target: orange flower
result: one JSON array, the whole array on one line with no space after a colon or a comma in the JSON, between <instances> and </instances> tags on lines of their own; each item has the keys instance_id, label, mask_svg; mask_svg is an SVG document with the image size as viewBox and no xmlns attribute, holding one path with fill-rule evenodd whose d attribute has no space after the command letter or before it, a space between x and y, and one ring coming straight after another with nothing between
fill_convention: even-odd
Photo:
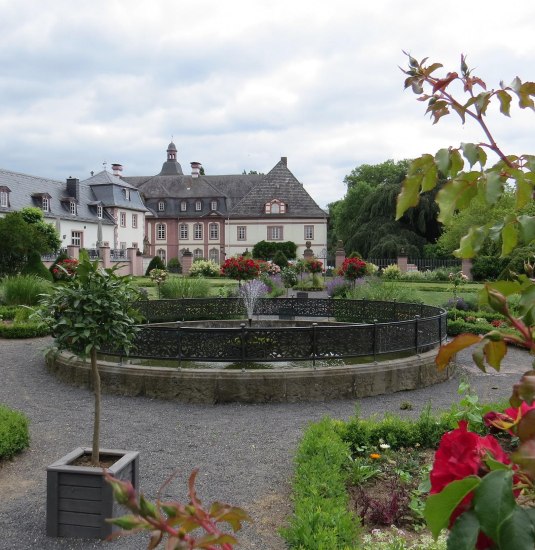
<instances>
[{"instance_id":1,"label":"orange flower","mask_svg":"<svg viewBox=\"0 0 535 550\"><path fill-rule=\"evenodd\" d=\"M381 458L381 455L377 453L371 453L370 456L371 459L377 459Z\"/></svg>"}]
</instances>

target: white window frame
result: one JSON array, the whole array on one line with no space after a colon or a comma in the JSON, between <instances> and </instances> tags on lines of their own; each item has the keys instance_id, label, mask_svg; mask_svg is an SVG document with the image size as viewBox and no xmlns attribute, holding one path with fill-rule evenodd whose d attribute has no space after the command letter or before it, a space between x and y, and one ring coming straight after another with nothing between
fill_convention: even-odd
<instances>
[{"instance_id":1,"label":"white window frame","mask_svg":"<svg viewBox=\"0 0 535 550\"><path fill-rule=\"evenodd\" d=\"M211 203L211 210L213 211L217 210L218 204L219 203L215 200L212 200Z\"/></svg>"},{"instance_id":2,"label":"white window frame","mask_svg":"<svg viewBox=\"0 0 535 550\"><path fill-rule=\"evenodd\" d=\"M9 204L8 197L9 199L8 192L6 191L0 191L0 207L2 207L7 208Z\"/></svg>"},{"instance_id":3,"label":"white window frame","mask_svg":"<svg viewBox=\"0 0 535 550\"><path fill-rule=\"evenodd\" d=\"M156 239L159 240L166 240L166 224L160 223L162 224L156 224Z\"/></svg>"},{"instance_id":4,"label":"white window frame","mask_svg":"<svg viewBox=\"0 0 535 550\"><path fill-rule=\"evenodd\" d=\"M209 224L209 239L212 240L219 240L219 224L214 222Z\"/></svg>"},{"instance_id":5,"label":"white window frame","mask_svg":"<svg viewBox=\"0 0 535 550\"><path fill-rule=\"evenodd\" d=\"M203 238L203 224L201 223L197 223L193 225L193 239L196 240L202 240Z\"/></svg>"},{"instance_id":6,"label":"white window frame","mask_svg":"<svg viewBox=\"0 0 535 550\"><path fill-rule=\"evenodd\" d=\"M71 245L81 247L83 242L83 232L81 231L77 231L73 230L72 232L71 230Z\"/></svg>"},{"instance_id":7,"label":"white window frame","mask_svg":"<svg viewBox=\"0 0 535 550\"><path fill-rule=\"evenodd\" d=\"M165 202L163 201L159 201L158 204L158 211L163 212L161 211L165 211Z\"/></svg>"},{"instance_id":8,"label":"white window frame","mask_svg":"<svg viewBox=\"0 0 535 550\"><path fill-rule=\"evenodd\" d=\"M126 227L126 214L125 212L121 212L119 213L120 223L120 227Z\"/></svg>"},{"instance_id":9,"label":"white window frame","mask_svg":"<svg viewBox=\"0 0 535 550\"><path fill-rule=\"evenodd\" d=\"M47 197L42 196L42 210L45 212L50 212L50 199Z\"/></svg>"},{"instance_id":10,"label":"white window frame","mask_svg":"<svg viewBox=\"0 0 535 550\"><path fill-rule=\"evenodd\" d=\"M157 256L160 257L160 258L165 265L166 265L166 250L161 248L157 250Z\"/></svg>"},{"instance_id":11,"label":"white window frame","mask_svg":"<svg viewBox=\"0 0 535 550\"><path fill-rule=\"evenodd\" d=\"M247 226L237 226L237 240L241 241L245 241L247 238Z\"/></svg>"},{"instance_id":12,"label":"white window frame","mask_svg":"<svg viewBox=\"0 0 535 550\"><path fill-rule=\"evenodd\" d=\"M125 200L130 201L131 199L130 189L124 188L123 187L123 192Z\"/></svg>"},{"instance_id":13,"label":"white window frame","mask_svg":"<svg viewBox=\"0 0 535 550\"><path fill-rule=\"evenodd\" d=\"M185 201L181 201L180 206L180 210L183 211L187 211L187 202Z\"/></svg>"},{"instance_id":14,"label":"white window frame","mask_svg":"<svg viewBox=\"0 0 535 550\"><path fill-rule=\"evenodd\" d=\"M219 261L220 254L219 250L217 248L213 248L209 250L209 260L211 260L219 264L220 260Z\"/></svg>"},{"instance_id":15,"label":"white window frame","mask_svg":"<svg viewBox=\"0 0 535 550\"><path fill-rule=\"evenodd\" d=\"M101 205L97 205L97 217L98 219L102 219L103 215L103 206Z\"/></svg>"},{"instance_id":16,"label":"white window frame","mask_svg":"<svg viewBox=\"0 0 535 550\"><path fill-rule=\"evenodd\" d=\"M202 249L198 248L196 248L193 253L193 259L204 259L204 254Z\"/></svg>"},{"instance_id":17,"label":"white window frame","mask_svg":"<svg viewBox=\"0 0 535 550\"><path fill-rule=\"evenodd\" d=\"M77 212L76 206L76 202L74 201L70 201L69 204L70 214L74 216Z\"/></svg>"},{"instance_id":18,"label":"white window frame","mask_svg":"<svg viewBox=\"0 0 535 550\"><path fill-rule=\"evenodd\" d=\"M283 226L268 226L267 229L267 240L270 241L279 241L283 240Z\"/></svg>"},{"instance_id":19,"label":"white window frame","mask_svg":"<svg viewBox=\"0 0 535 550\"><path fill-rule=\"evenodd\" d=\"M201 211L202 209L202 201L200 200L196 200L195 205L195 210L197 211Z\"/></svg>"},{"instance_id":20,"label":"white window frame","mask_svg":"<svg viewBox=\"0 0 535 550\"><path fill-rule=\"evenodd\" d=\"M305 225L304 228L304 240L306 241L315 239L314 238L314 225Z\"/></svg>"},{"instance_id":21,"label":"white window frame","mask_svg":"<svg viewBox=\"0 0 535 550\"><path fill-rule=\"evenodd\" d=\"M131 220L132 224L132 228L137 228L138 226L138 215L136 214L132 214L132 218Z\"/></svg>"},{"instance_id":22,"label":"white window frame","mask_svg":"<svg viewBox=\"0 0 535 550\"><path fill-rule=\"evenodd\" d=\"M187 240L189 237L189 229L188 224L184 223L181 223L179 227L179 238L183 240Z\"/></svg>"}]
</instances>

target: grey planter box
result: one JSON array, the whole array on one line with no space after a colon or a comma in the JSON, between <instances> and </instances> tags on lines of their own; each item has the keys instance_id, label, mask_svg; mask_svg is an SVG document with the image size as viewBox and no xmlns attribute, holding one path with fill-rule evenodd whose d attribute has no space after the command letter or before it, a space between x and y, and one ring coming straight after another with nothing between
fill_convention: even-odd
<instances>
[{"instance_id":1,"label":"grey planter box","mask_svg":"<svg viewBox=\"0 0 535 550\"><path fill-rule=\"evenodd\" d=\"M70 465L73 461L84 454L91 454L91 449L79 447L47 468L47 536L57 537L105 538L120 529L104 521L108 518L118 517L128 512L118 504L114 500L111 486L107 483L100 468ZM120 457L113 465L108 468L109 473L118 479L131 482L135 489L139 491L139 453L114 449L101 449L99 454Z\"/></svg>"}]
</instances>

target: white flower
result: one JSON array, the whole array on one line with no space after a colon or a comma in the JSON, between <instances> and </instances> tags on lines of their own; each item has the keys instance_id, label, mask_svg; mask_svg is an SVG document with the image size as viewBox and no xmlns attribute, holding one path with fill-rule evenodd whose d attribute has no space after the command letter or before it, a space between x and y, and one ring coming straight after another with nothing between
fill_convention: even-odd
<instances>
[{"instance_id":1,"label":"white flower","mask_svg":"<svg viewBox=\"0 0 535 550\"><path fill-rule=\"evenodd\" d=\"M382 443L379 445L381 449L385 450L390 448L390 445L386 443Z\"/></svg>"}]
</instances>

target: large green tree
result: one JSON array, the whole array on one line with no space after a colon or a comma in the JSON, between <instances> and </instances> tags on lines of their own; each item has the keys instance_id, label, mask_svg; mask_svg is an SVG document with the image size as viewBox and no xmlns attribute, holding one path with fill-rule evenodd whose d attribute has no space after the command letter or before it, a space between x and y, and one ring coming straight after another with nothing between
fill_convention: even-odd
<instances>
[{"instance_id":1,"label":"large green tree","mask_svg":"<svg viewBox=\"0 0 535 550\"><path fill-rule=\"evenodd\" d=\"M349 189L343 199L331 205L330 213L334 230L333 242L339 238L343 241L346 252L358 252L364 257L395 257L402 249L411 256L419 256L423 254L424 246L429 243L434 243L441 233L441 227L437 220L438 210L434 202L434 193L424 193L419 206L409 209L400 221L395 221L396 200L406 175L409 161L405 160L396 162L390 160L376 165L363 165L354 169L344 180Z\"/></svg>"},{"instance_id":2,"label":"large green tree","mask_svg":"<svg viewBox=\"0 0 535 550\"><path fill-rule=\"evenodd\" d=\"M56 252L61 247L61 240L58 232L52 224L47 222L41 209L34 207L27 207L20 210L20 212L24 220L29 224L33 225L42 236L46 244L46 249L44 253Z\"/></svg>"}]
</instances>

